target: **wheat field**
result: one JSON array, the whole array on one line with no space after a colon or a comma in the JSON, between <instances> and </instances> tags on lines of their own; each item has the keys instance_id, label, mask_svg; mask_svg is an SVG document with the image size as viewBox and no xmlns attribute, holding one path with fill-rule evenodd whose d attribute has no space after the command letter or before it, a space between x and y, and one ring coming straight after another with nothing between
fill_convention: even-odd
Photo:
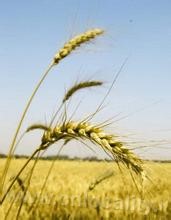
<instances>
[{"instance_id":1,"label":"wheat field","mask_svg":"<svg viewBox=\"0 0 171 220\"><path fill-rule=\"evenodd\" d=\"M78 121L74 119L74 113L68 118L69 104L72 96L80 90L89 88L102 86L103 82L98 80L88 80L75 83L65 94L53 115L50 123L35 123L28 125L22 136L19 137L20 131L25 118L35 96L51 70L83 44L91 43L97 37L104 34L104 29L94 28L77 35L65 43L58 51L36 85L29 98L21 116L5 159L0 158L0 218L5 220L10 219L114 219L171 219L171 174L170 169L171 163L162 163L146 162L130 148L129 143L124 142L121 137L114 133L108 133L107 128L112 122L108 119L104 121L92 122L93 117L102 109L106 99L115 83L127 60L125 60L116 74L111 84L106 93L102 98L96 109L92 113ZM58 152L58 156L61 150L66 144L73 140L80 142L92 150L86 142L87 141L97 146L108 156L109 160L98 161L82 160L54 160L42 159L42 155L54 144L60 141L64 141ZM24 135L33 132L38 129L44 132L39 143L29 157L22 159L15 159L15 151Z\"/></svg>"},{"instance_id":2,"label":"wheat field","mask_svg":"<svg viewBox=\"0 0 171 220\"><path fill-rule=\"evenodd\" d=\"M140 187L140 192L136 189L135 184L132 180L127 169L122 169L124 174L121 174L115 162L98 161L66 160L56 160L55 163L50 160L39 160L33 174L29 189L22 206L21 215L21 219L158 219L171 219L171 163L146 162L144 166L151 180L145 180L144 186ZM13 219L17 212L17 208L21 201L24 188L27 184L27 176L34 162L32 160L26 171L20 178L21 182L17 181L0 210L0 215L7 219ZM11 176L15 176L18 170L24 163L26 159L16 159L12 162L12 166L7 178L10 184ZM40 199L38 200L42 185L52 163L54 163L53 169L49 177L46 185ZM1 158L0 162L1 172L4 165L5 160ZM8 216L9 209L10 211Z\"/></svg>"}]
</instances>

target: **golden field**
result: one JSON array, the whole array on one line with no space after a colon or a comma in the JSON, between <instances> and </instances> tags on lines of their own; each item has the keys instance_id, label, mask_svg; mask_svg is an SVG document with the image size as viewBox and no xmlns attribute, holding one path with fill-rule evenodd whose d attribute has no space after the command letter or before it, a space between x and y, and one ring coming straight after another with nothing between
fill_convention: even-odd
<instances>
[{"instance_id":1,"label":"golden field","mask_svg":"<svg viewBox=\"0 0 171 220\"><path fill-rule=\"evenodd\" d=\"M123 168L121 173L115 162L95 161L83 161L79 160L75 161L63 160L59 160L55 161L54 166L50 174L40 199L39 196L41 189L50 167L53 161L47 160L39 160L33 173L25 200L24 199L19 219L158 219L171 219L171 163L164 163L146 162L144 168L150 180L146 179L142 182L136 178L137 186L132 179L128 169ZM14 219L16 214L24 192L23 188L27 187L29 172L34 162L33 160L22 174L21 179L22 183L17 181L8 195L0 210L1 219ZM14 159L11 165L6 184L6 188L15 175L26 159ZM1 158L0 162L1 172L2 172L5 160ZM108 176L105 180L105 175Z\"/></svg>"}]
</instances>

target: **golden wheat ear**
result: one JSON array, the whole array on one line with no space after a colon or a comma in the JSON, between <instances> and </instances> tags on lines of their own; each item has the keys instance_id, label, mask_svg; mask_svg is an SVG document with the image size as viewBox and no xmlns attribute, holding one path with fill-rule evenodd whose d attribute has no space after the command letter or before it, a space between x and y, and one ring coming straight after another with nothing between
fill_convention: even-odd
<instances>
[{"instance_id":1,"label":"golden wheat ear","mask_svg":"<svg viewBox=\"0 0 171 220\"><path fill-rule=\"evenodd\" d=\"M58 64L61 60L67 56L74 50L78 47L79 47L83 44L95 38L97 38L95 37L104 33L104 30L97 28L96 28L87 31L81 34L76 36L70 40L66 43L64 45L55 56L54 59L54 64Z\"/></svg>"},{"instance_id":2,"label":"golden wheat ear","mask_svg":"<svg viewBox=\"0 0 171 220\"><path fill-rule=\"evenodd\" d=\"M126 147L125 147L123 143L117 140L114 135L110 135L105 133L100 127L84 122L76 122L70 121L68 122L63 124L55 127L53 129L52 127L50 131L45 131L42 138L42 149L46 149L47 148L52 144L62 139L64 140L68 137L71 138L75 138L85 140L89 140L93 143L98 145L99 146L109 155L111 159L115 159L118 162L120 162L125 165L128 169L132 169L137 175L141 175L143 171L142 162L142 160Z\"/></svg>"},{"instance_id":3,"label":"golden wheat ear","mask_svg":"<svg viewBox=\"0 0 171 220\"><path fill-rule=\"evenodd\" d=\"M53 123L59 112L62 108L66 101L67 101L77 92L82 89L85 89L91 87L95 87L103 85L103 82L101 81L97 81L93 80L95 81L83 81L76 83L70 88L68 90L64 96L61 104L58 108L57 110L53 116L49 126L51 126ZM65 107L65 111L66 111L66 105ZM74 113L73 113L71 117L72 117ZM63 113L65 114L65 112Z\"/></svg>"},{"instance_id":4,"label":"golden wheat ear","mask_svg":"<svg viewBox=\"0 0 171 220\"><path fill-rule=\"evenodd\" d=\"M83 89L91 87L101 86L103 83L102 81L83 81L78 83L77 83L70 88L66 93L63 99L63 103L67 101L69 99L78 91L82 89Z\"/></svg>"}]
</instances>

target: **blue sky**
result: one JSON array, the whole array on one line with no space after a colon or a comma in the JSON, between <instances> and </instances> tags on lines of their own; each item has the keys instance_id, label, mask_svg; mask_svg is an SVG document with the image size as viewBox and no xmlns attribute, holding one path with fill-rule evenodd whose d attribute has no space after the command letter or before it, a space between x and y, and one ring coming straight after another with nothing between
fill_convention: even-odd
<instances>
[{"instance_id":1,"label":"blue sky","mask_svg":"<svg viewBox=\"0 0 171 220\"><path fill-rule=\"evenodd\" d=\"M110 131L137 142L137 147L145 143L150 147L152 141L156 141L157 146L139 151L140 155L147 158L154 158L171 159L171 151L168 144L162 144L158 147L159 141L164 140L170 144L171 128L171 95L170 91L171 77L171 46L170 42L171 36L171 1L163 1L145 0L141 1L127 0L109 0L105 1L99 0L90 1L72 0L38 0L36 1L0 1L0 64L1 68L0 79L0 120L1 124L0 129L0 151L4 153L8 151L8 147L20 116L27 100L40 76L50 62L56 52L69 38L90 28L99 27L105 29L105 34L88 45L83 46L53 69L38 93L32 105L22 128L22 132L31 124L37 122L45 123L49 121L55 108L60 102L66 88L72 85L77 79L84 80L91 78L105 81L104 87L99 89L93 89L89 92L82 92L74 98L70 109L70 113L78 103L83 100L77 114L74 119L79 119L92 112L96 107L105 94L116 73L124 61L128 56L128 60L118 80L106 101L106 108L94 119L95 123L120 113L116 120L130 114L130 116L115 123L110 127ZM18 149L17 153L30 153L39 142L40 134L36 133L25 137ZM90 153L86 148L69 146L64 152L73 155L86 155ZM55 153L54 147L49 153Z\"/></svg>"}]
</instances>

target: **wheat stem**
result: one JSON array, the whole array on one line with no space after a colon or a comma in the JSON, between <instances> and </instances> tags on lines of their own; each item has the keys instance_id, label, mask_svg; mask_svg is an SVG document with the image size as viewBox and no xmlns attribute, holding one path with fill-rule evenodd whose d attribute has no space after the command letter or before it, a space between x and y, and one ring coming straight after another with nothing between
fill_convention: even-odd
<instances>
[{"instance_id":1,"label":"wheat stem","mask_svg":"<svg viewBox=\"0 0 171 220\"><path fill-rule=\"evenodd\" d=\"M26 162L19 171L11 183L7 189L5 193L1 199L0 203L1 205L4 201L7 195L16 181L19 177L23 171L29 163L33 158L40 150L40 148L39 148L37 149L33 152L33 153L28 159Z\"/></svg>"},{"instance_id":2,"label":"wheat stem","mask_svg":"<svg viewBox=\"0 0 171 220\"><path fill-rule=\"evenodd\" d=\"M51 63L41 78L39 82L36 86L30 98L29 99L27 104L24 110L18 125L11 144L10 147L10 149L7 157L4 170L1 178L0 185L0 196L2 193L4 184L8 170L10 165L11 157L14 152L15 145L19 131L20 131L20 129L25 117L28 110L34 97L38 90L41 85L46 77L53 66L55 64Z\"/></svg>"}]
</instances>

